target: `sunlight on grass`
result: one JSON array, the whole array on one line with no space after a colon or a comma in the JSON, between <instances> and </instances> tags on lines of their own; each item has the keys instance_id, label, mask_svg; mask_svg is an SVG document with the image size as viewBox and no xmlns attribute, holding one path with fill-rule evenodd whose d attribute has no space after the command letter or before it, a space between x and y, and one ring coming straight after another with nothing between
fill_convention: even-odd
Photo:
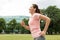
<instances>
[{"instance_id":1,"label":"sunlight on grass","mask_svg":"<svg viewBox=\"0 0 60 40\"><path fill-rule=\"evenodd\" d=\"M0 40L33 40L32 36L29 34L0 34ZM60 35L46 35L46 40L60 40Z\"/></svg>"}]
</instances>

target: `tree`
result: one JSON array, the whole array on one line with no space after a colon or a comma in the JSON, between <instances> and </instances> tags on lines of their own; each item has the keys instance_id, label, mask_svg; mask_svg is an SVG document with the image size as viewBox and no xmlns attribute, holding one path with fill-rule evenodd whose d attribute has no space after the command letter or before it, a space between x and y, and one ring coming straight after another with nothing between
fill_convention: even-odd
<instances>
[{"instance_id":1,"label":"tree","mask_svg":"<svg viewBox=\"0 0 60 40\"><path fill-rule=\"evenodd\" d=\"M17 33L21 33L22 27L19 22L18 24L17 22L15 29L14 27L14 32Z\"/></svg>"},{"instance_id":2,"label":"tree","mask_svg":"<svg viewBox=\"0 0 60 40\"><path fill-rule=\"evenodd\" d=\"M2 18L0 18L0 32L1 34L2 30L4 30L6 26L6 23L4 19Z\"/></svg>"},{"instance_id":3,"label":"tree","mask_svg":"<svg viewBox=\"0 0 60 40\"><path fill-rule=\"evenodd\" d=\"M42 12L46 15L51 18L51 21L48 31L51 35L53 33L51 32L56 32L60 31L59 27L60 29L59 25L60 27L59 23L60 23L59 19L60 21L60 9L55 6L51 6L47 7L45 10L44 8Z\"/></svg>"},{"instance_id":4,"label":"tree","mask_svg":"<svg viewBox=\"0 0 60 40\"><path fill-rule=\"evenodd\" d=\"M15 19L12 19L8 24L7 22L6 32L8 33L12 32L13 33L17 23Z\"/></svg>"}]
</instances>

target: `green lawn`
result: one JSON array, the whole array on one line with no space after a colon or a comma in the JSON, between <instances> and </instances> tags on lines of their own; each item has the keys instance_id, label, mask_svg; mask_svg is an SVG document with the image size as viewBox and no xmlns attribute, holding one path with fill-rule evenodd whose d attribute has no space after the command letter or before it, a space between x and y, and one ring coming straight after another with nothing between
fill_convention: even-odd
<instances>
[{"instance_id":1,"label":"green lawn","mask_svg":"<svg viewBox=\"0 0 60 40\"><path fill-rule=\"evenodd\" d=\"M0 40L33 40L33 39L30 34L0 34ZM46 40L60 40L60 35L46 35Z\"/></svg>"}]
</instances>

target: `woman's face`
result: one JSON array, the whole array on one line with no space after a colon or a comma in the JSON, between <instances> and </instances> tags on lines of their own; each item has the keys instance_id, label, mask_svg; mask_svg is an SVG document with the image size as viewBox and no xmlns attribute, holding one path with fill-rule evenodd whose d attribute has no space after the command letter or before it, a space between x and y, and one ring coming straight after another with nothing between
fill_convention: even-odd
<instances>
[{"instance_id":1,"label":"woman's face","mask_svg":"<svg viewBox=\"0 0 60 40\"><path fill-rule=\"evenodd\" d=\"M33 8L33 4L29 9L29 13L31 13L35 12L35 8Z\"/></svg>"}]
</instances>

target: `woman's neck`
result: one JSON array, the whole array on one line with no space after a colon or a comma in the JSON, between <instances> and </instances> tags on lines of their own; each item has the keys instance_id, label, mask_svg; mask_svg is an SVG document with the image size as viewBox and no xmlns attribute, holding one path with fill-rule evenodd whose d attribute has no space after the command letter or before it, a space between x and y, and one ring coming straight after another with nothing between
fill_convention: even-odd
<instances>
[{"instance_id":1,"label":"woman's neck","mask_svg":"<svg viewBox=\"0 0 60 40\"><path fill-rule=\"evenodd\" d=\"M32 15L33 16L35 12L34 12L30 14Z\"/></svg>"}]
</instances>

